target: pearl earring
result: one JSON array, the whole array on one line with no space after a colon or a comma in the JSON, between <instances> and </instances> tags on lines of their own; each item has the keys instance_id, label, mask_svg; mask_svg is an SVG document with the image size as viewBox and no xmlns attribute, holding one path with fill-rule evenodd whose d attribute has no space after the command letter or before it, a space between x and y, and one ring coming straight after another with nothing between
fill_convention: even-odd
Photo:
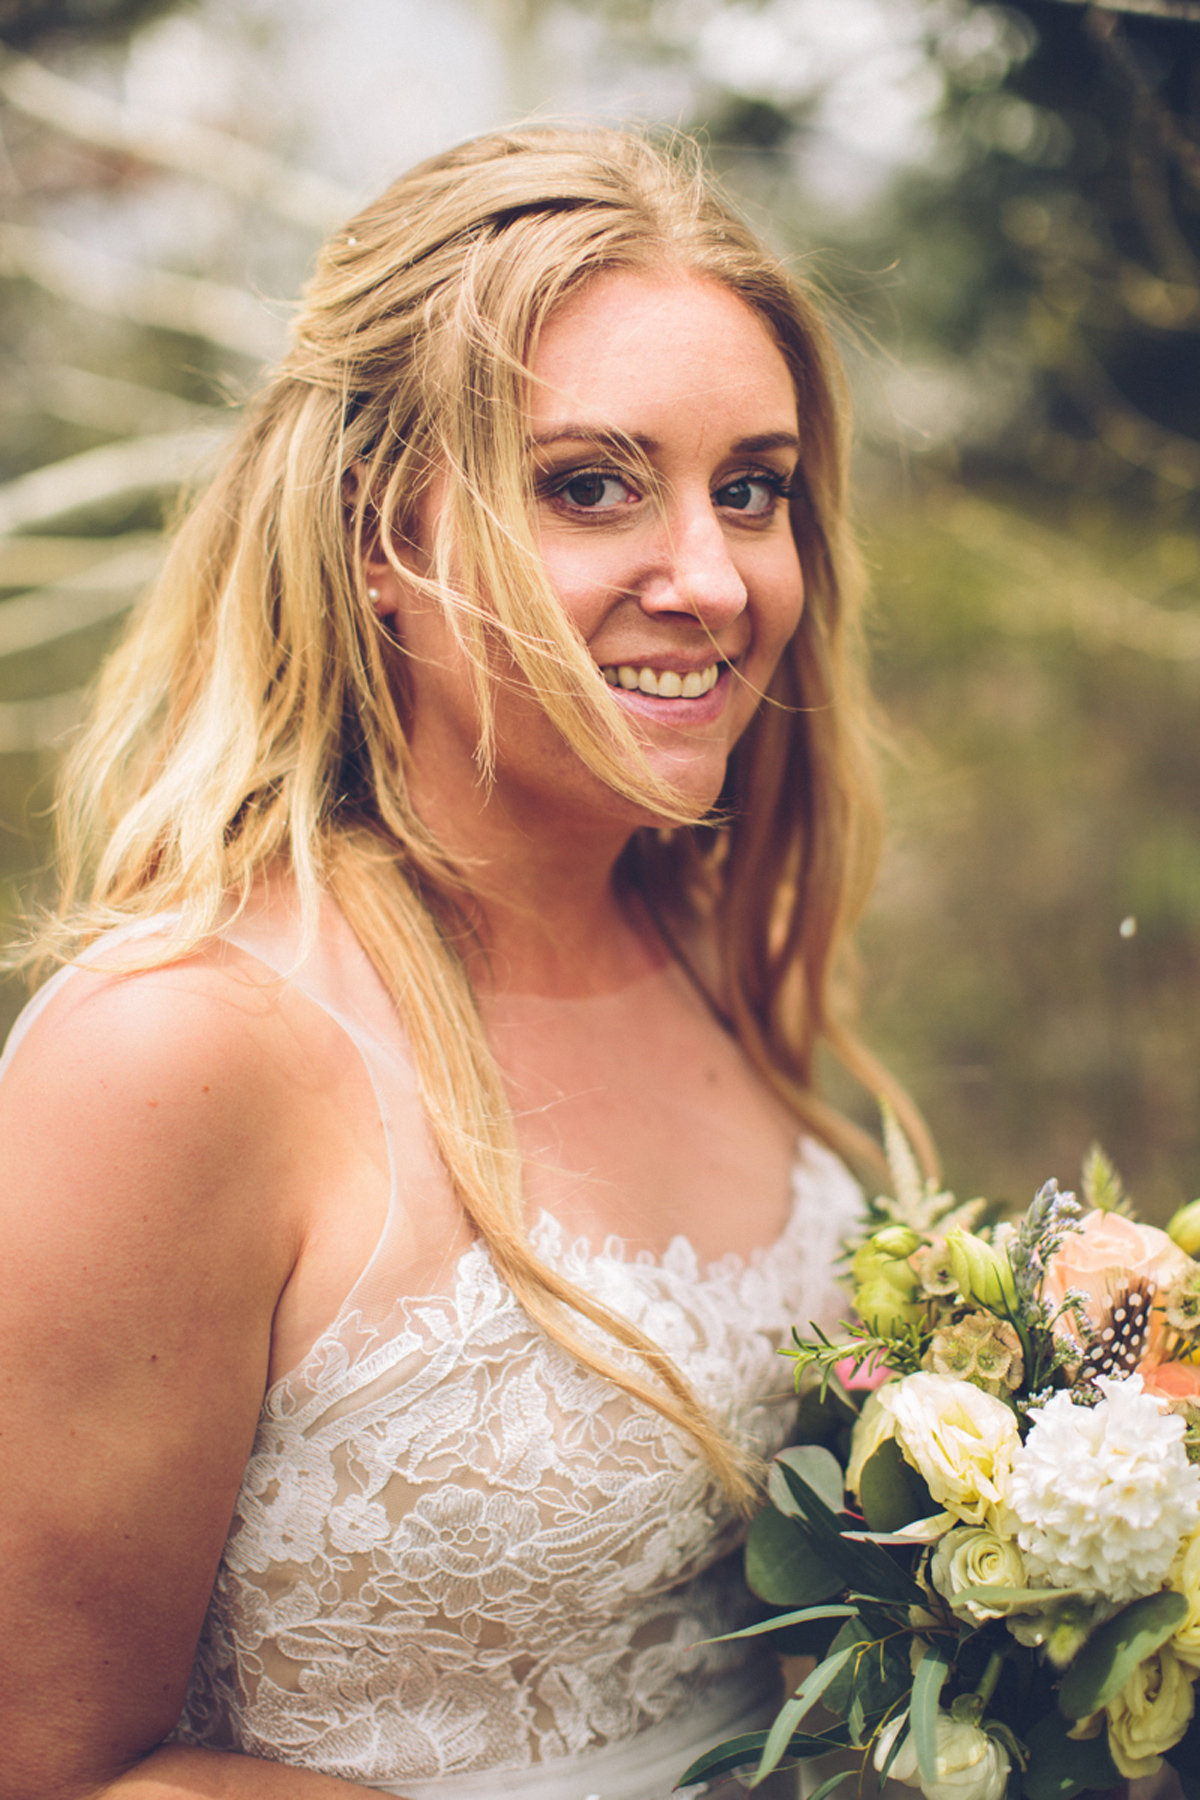
<instances>
[{"instance_id":1,"label":"pearl earring","mask_svg":"<svg viewBox=\"0 0 1200 1800\"><path fill-rule=\"evenodd\" d=\"M380 596L380 589L376 586L368 586L367 591L368 598L373 602L379 600Z\"/></svg>"}]
</instances>

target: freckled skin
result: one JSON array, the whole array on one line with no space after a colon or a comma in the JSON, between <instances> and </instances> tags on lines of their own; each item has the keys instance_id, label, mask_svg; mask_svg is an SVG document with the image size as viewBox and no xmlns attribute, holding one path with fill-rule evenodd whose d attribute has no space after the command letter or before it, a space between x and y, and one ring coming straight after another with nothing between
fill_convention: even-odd
<instances>
[{"instance_id":1,"label":"freckled skin","mask_svg":"<svg viewBox=\"0 0 1200 1800\"><path fill-rule=\"evenodd\" d=\"M684 670L728 658L738 671L703 700L680 702L608 690L641 735L652 767L690 798L710 805L719 795L728 754L748 723L803 609L803 580L786 504L767 484L786 486L795 469L800 425L788 368L764 325L745 303L714 282L685 276L622 273L600 276L551 320L537 348L530 431L537 448L539 541L551 582L599 667L626 663ZM476 729L460 653L438 614L418 605L388 564L375 561L368 570L381 615L389 618L409 653L415 798L426 818L451 821L477 805ZM532 697L502 683L497 696L497 789L494 804L526 828L578 830L583 819L625 834L645 816L590 774L558 736ZM601 437L616 428L641 441L664 488L664 511L643 494ZM582 484L589 475L608 483L598 498Z\"/></svg>"}]
</instances>

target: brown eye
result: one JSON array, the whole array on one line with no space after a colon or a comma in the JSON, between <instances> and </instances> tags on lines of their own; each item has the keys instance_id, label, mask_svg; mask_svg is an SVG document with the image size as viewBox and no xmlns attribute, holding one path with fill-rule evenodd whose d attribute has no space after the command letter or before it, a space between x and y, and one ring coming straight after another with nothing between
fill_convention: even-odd
<instances>
[{"instance_id":1,"label":"brown eye","mask_svg":"<svg viewBox=\"0 0 1200 1800\"><path fill-rule=\"evenodd\" d=\"M577 509L592 511L608 510L627 504L635 497L622 477L601 471L585 471L573 476L556 488L555 495Z\"/></svg>"},{"instance_id":2,"label":"brown eye","mask_svg":"<svg viewBox=\"0 0 1200 1800\"><path fill-rule=\"evenodd\" d=\"M717 490L714 496L716 504L726 509L756 517L765 516L773 511L777 502L783 495L782 484L760 477L746 476Z\"/></svg>"}]
</instances>

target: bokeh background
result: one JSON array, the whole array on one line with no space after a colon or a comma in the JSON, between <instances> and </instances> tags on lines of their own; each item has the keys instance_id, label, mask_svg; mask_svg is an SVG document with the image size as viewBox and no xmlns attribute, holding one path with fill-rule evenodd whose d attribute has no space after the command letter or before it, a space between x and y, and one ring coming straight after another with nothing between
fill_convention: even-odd
<instances>
[{"instance_id":1,"label":"bokeh background","mask_svg":"<svg viewBox=\"0 0 1200 1800\"><path fill-rule=\"evenodd\" d=\"M0 0L0 928L45 878L53 761L100 655L161 555L161 529L179 483L205 467L262 363L280 350L290 307L322 232L409 163L477 131L524 116L632 120L699 131L729 189L759 228L827 289L837 305L859 420L858 513L875 591L870 628L877 684L891 725L889 853L863 940L866 1029L927 1110L955 1187L1024 1205L1047 1175L1071 1185L1091 1140L1103 1142L1147 1216L1160 1219L1200 1186L1200 4L1179 0L1093 6L1054 0L182 0ZM0 1027L24 998L13 981L0 992Z\"/></svg>"}]
</instances>

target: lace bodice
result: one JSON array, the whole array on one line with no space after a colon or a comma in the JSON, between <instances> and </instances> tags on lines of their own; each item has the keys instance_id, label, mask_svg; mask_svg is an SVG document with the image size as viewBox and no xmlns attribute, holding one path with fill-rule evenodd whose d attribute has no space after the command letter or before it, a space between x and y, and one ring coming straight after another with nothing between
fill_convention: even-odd
<instances>
[{"instance_id":1,"label":"lace bodice","mask_svg":"<svg viewBox=\"0 0 1200 1800\"><path fill-rule=\"evenodd\" d=\"M480 1242L465 1250L435 1293L395 1299L390 1225L340 1311L298 1366L269 1388L199 1646L178 1739L315 1769L394 1795L568 1793L566 1786L471 1785L488 1771L543 1773L610 1746L644 1743L675 1721L682 1743L718 1736L758 1681L747 1646L705 1642L749 1616L740 1570L741 1527L687 1437L561 1350L524 1313ZM832 1153L805 1139L794 1163L792 1212L782 1236L766 1249L703 1266L684 1237L659 1256L570 1239L547 1212L533 1228L540 1254L667 1349L714 1416L741 1442L768 1456L783 1442L793 1417L789 1366L775 1354L793 1321L835 1322L844 1308L831 1269L861 1196ZM353 940L327 936L304 964L245 929L230 939L297 985L350 1035L367 1065L388 1134L415 1091L390 1005ZM666 1795L691 1756L671 1750L662 1786L603 1786L608 1793ZM601 1787L589 1777L579 1800Z\"/></svg>"},{"instance_id":2,"label":"lace bodice","mask_svg":"<svg viewBox=\"0 0 1200 1800\"><path fill-rule=\"evenodd\" d=\"M547 1340L524 1314L478 1244L460 1259L452 1293L411 1302L402 1329L352 1356L345 1341L361 1323L350 1316L316 1345L304 1367L268 1394L209 1616L182 1727L186 1739L299 1762L401 1794L421 1780L496 1766L526 1766L633 1736L651 1724L702 1706L706 1692L745 1660L741 1649L700 1642L746 1618L735 1520L686 1440ZM830 1263L856 1203L856 1189L830 1153L806 1142L795 1167L795 1204L786 1234L766 1252L702 1269L682 1238L660 1260L569 1242L545 1215L535 1233L542 1253L666 1347L716 1415L766 1455L780 1445L790 1422L787 1368L774 1352L791 1320L831 1314Z\"/></svg>"}]
</instances>

